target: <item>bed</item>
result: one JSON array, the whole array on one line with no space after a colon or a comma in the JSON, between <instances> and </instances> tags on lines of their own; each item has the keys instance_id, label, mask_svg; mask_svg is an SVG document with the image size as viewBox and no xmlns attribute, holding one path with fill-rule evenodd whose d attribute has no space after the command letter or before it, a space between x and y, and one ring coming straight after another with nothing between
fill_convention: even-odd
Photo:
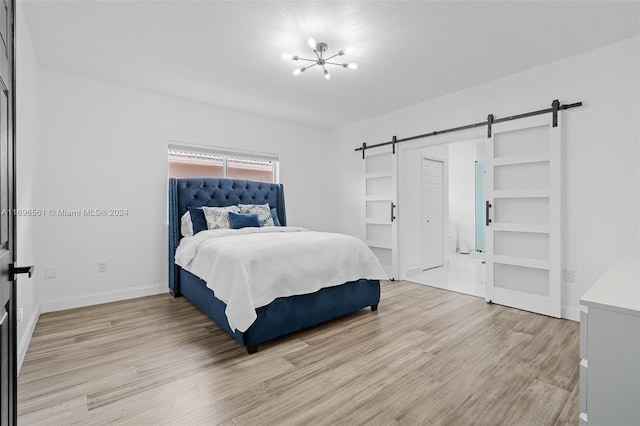
<instances>
[{"instance_id":1,"label":"bed","mask_svg":"<svg viewBox=\"0 0 640 426\"><path fill-rule=\"evenodd\" d=\"M176 262L176 252L181 241L181 218L190 207L224 207L242 204L268 204L283 227L287 226L283 185L279 184L246 180L218 178L169 178L169 291L175 297L184 296L247 349L249 354L256 353L260 344L368 307L373 311L377 310L380 298L380 284L378 279L360 279L322 288L312 293L291 295L286 297L279 297L266 305L255 308L256 318L246 330L242 331L230 325L226 314L227 306L202 279L179 266ZM299 281L304 282L306 277L301 276Z\"/></svg>"}]
</instances>

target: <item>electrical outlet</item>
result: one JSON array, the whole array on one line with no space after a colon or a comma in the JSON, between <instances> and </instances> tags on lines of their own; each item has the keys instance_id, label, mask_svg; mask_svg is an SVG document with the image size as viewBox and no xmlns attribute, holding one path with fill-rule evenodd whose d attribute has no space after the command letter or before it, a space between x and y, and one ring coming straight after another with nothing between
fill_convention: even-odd
<instances>
[{"instance_id":1,"label":"electrical outlet","mask_svg":"<svg viewBox=\"0 0 640 426\"><path fill-rule=\"evenodd\" d=\"M575 272L574 270L566 269L563 271L563 275L564 281L569 282L574 282L575 280Z\"/></svg>"},{"instance_id":2,"label":"electrical outlet","mask_svg":"<svg viewBox=\"0 0 640 426\"><path fill-rule=\"evenodd\" d=\"M56 268L54 267L46 267L45 270L45 279L51 279L56 278Z\"/></svg>"},{"instance_id":3,"label":"electrical outlet","mask_svg":"<svg viewBox=\"0 0 640 426\"><path fill-rule=\"evenodd\" d=\"M23 321L23 317L24 311L23 307L19 307L17 311L17 317L18 323L22 323Z\"/></svg>"},{"instance_id":4,"label":"electrical outlet","mask_svg":"<svg viewBox=\"0 0 640 426\"><path fill-rule=\"evenodd\" d=\"M98 272L102 273L103 272L107 272L107 268L108 264L107 261L99 261L98 264Z\"/></svg>"}]
</instances>

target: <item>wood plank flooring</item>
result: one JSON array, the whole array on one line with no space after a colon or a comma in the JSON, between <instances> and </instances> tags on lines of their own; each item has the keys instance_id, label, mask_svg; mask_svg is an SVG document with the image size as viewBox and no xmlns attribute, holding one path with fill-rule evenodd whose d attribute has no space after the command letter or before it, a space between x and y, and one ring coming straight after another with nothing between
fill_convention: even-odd
<instances>
[{"instance_id":1,"label":"wood plank flooring","mask_svg":"<svg viewBox=\"0 0 640 426\"><path fill-rule=\"evenodd\" d=\"M187 300L161 295L41 315L20 374L18 388L19 424L75 424L274 425L302 424L327 425L385 424L394 425L574 425L578 423L578 400L579 324L485 303L482 299L406 282L383 282L380 308L376 313L367 309L261 346L258 353L250 355Z\"/></svg>"}]
</instances>

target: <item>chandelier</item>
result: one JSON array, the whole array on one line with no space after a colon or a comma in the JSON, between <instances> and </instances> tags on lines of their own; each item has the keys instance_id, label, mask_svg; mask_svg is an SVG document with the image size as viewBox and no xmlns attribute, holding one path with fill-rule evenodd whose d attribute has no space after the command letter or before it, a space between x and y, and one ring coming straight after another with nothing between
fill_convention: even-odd
<instances>
[{"instance_id":1,"label":"chandelier","mask_svg":"<svg viewBox=\"0 0 640 426\"><path fill-rule=\"evenodd\" d=\"M353 52L354 48L347 48L339 51L332 56L324 57L328 47L326 43L316 42L314 38L308 38L308 46L312 49L316 56L316 59L303 58L299 56L286 53L281 56L285 59L296 61L303 61L312 62L312 64L299 68L293 69L293 75L297 76L304 72L308 69L317 66L322 68L325 79L328 80L332 77L326 67L328 64L350 69L357 69L358 65L355 63L346 63L330 62L330 60L338 56L342 56Z\"/></svg>"}]
</instances>

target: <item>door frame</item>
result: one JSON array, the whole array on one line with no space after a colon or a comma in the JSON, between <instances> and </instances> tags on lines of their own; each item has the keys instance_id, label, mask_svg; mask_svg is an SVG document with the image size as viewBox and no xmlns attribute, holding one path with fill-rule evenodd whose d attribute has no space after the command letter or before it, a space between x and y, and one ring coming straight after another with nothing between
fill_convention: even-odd
<instances>
[{"instance_id":1,"label":"door frame","mask_svg":"<svg viewBox=\"0 0 640 426\"><path fill-rule=\"evenodd\" d=\"M441 223L442 231L442 242L441 246L442 260L442 266L448 266L448 239L449 205L448 188L449 183L448 168L448 161L440 157L425 154L421 154L421 166L420 171L422 172L423 164L424 159L443 163L442 164L442 219ZM420 229L421 253L421 263L420 268L424 271L424 265L422 265L422 259L424 248L424 236L421 225ZM423 212L423 192L421 187L420 196L420 215L422 220ZM422 184L422 175L421 173L420 178ZM446 222L448 226L444 226Z\"/></svg>"}]
</instances>

